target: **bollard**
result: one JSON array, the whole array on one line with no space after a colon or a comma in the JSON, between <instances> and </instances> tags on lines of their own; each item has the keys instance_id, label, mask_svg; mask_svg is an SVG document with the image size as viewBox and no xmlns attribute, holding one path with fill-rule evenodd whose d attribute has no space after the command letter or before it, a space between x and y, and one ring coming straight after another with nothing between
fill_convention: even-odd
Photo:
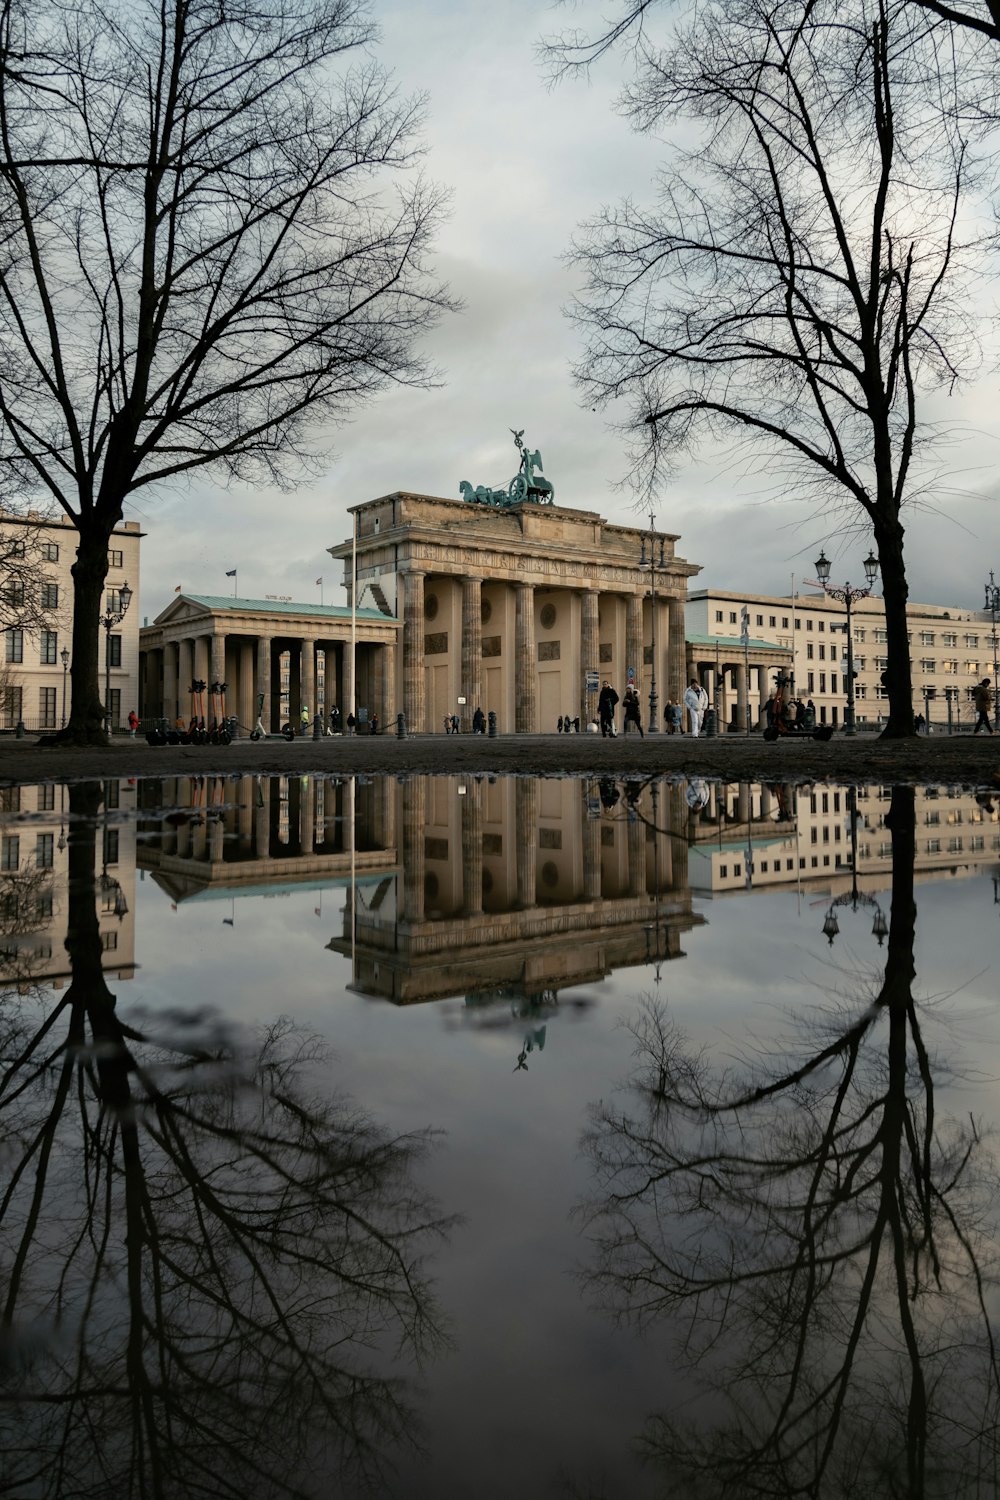
<instances>
[{"instance_id":1,"label":"bollard","mask_svg":"<svg viewBox=\"0 0 1000 1500\"><path fill-rule=\"evenodd\" d=\"M16 728L15 738L22 739L26 736L26 732L23 720L19 719Z\"/></svg>"},{"instance_id":2,"label":"bollard","mask_svg":"<svg viewBox=\"0 0 1000 1500\"><path fill-rule=\"evenodd\" d=\"M704 730L705 737L717 737L718 731L718 724L717 715L715 709L710 707L705 711Z\"/></svg>"},{"instance_id":3,"label":"bollard","mask_svg":"<svg viewBox=\"0 0 1000 1500\"><path fill-rule=\"evenodd\" d=\"M488 737L497 737L497 713L491 709L488 713Z\"/></svg>"},{"instance_id":4,"label":"bollard","mask_svg":"<svg viewBox=\"0 0 1000 1500\"><path fill-rule=\"evenodd\" d=\"M399 712L396 716L396 732L398 740L407 738L406 730L405 717L403 713Z\"/></svg>"},{"instance_id":5,"label":"bollard","mask_svg":"<svg viewBox=\"0 0 1000 1500\"><path fill-rule=\"evenodd\" d=\"M320 714L316 713L313 717L312 732L312 737L315 742L322 738L322 719Z\"/></svg>"}]
</instances>

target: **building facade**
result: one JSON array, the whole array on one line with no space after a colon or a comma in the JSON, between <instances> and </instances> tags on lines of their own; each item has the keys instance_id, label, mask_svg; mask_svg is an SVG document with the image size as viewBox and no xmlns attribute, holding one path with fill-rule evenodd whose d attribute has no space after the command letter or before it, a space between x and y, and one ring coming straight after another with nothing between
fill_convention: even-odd
<instances>
[{"instance_id":1,"label":"building facade","mask_svg":"<svg viewBox=\"0 0 1000 1500\"><path fill-rule=\"evenodd\" d=\"M655 675L660 726L666 697L680 698L685 679L684 610L688 579L700 569L675 555L676 535L658 534L655 568L645 567L649 532L610 524L596 513L528 502L504 508L400 492L354 507L355 538L328 550L344 563L349 595L355 565L359 604L382 610L399 621L400 637L395 676L396 703L415 732L437 731L454 714L468 730L477 707L495 715L500 732L554 732L559 718L579 718L582 726L595 719L600 682L608 678L621 696L631 681L645 704Z\"/></svg>"},{"instance_id":2,"label":"building facade","mask_svg":"<svg viewBox=\"0 0 1000 1500\"><path fill-rule=\"evenodd\" d=\"M847 689L846 606L822 594L775 596L700 589L689 596L685 618L689 639L710 634L732 644L730 653L738 655L742 610L748 609L751 634L762 635L788 656L791 664L794 696L815 702L818 723L843 724ZM973 721L972 691L984 675L993 679L995 644L989 615L970 609L910 603L907 610L915 712L923 711L932 723L970 726ZM856 714L858 725L878 726L888 714L887 695L880 678L887 665L884 609L881 598L869 597L852 605ZM735 684L728 678L719 687L720 715L727 723L737 714ZM769 675L773 691L774 670Z\"/></svg>"},{"instance_id":3,"label":"building facade","mask_svg":"<svg viewBox=\"0 0 1000 1500\"><path fill-rule=\"evenodd\" d=\"M14 730L20 722L29 730L54 730L65 724L72 707L71 657L73 624L73 584L71 569L76 557L77 532L67 519L44 519L33 513L21 516L0 513L0 532L6 538L28 535L39 558L39 583L46 613L45 625L32 630L11 628L4 631L3 679L0 697L0 729ZM121 726L139 702L140 566L141 530L137 522L123 522L115 531L110 542L105 608L117 609L119 591L126 581L134 593L127 615L108 633L102 629L99 650L102 698L107 674L111 726Z\"/></svg>"}]
</instances>

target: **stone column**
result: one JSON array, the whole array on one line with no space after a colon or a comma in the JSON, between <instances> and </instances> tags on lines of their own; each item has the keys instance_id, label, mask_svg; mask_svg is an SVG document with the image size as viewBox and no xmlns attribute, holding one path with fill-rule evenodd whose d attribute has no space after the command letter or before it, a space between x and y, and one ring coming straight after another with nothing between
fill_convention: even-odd
<instances>
[{"instance_id":1,"label":"stone column","mask_svg":"<svg viewBox=\"0 0 1000 1500\"><path fill-rule=\"evenodd\" d=\"M254 695L254 673L255 669L254 648L251 641L245 640L240 643L238 651L238 688L236 694L231 697L231 711L237 713L240 725L240 733L244 734L253 728L256 720L256 701Z\"/></svg>"},{"instance_id":2,"label":"stone column","mask_svg":"<svg viewBox=\"0 0 1000 1500\"><path fill-rule=\"evenodd\" d=\"M312 856L315 850L316 796L316 779L312 776L308 776L302 789L300 808L300 847L304 855Z\"/></svg>"},{"instance_id":3,"label":"stone column","mask_svg":"<svg viewBox=\"0 0 1000 1500\"><path fill-rule=\"evenodd\" d=\"M425 778L419 777L405 783L402 793L402 832L403 894L402 909L404 920L418 924L424 920L426 796Z\"/></svg>"},{"instance_id":4,"label":"stone column","mask_svg":"<svg viewBox=\"0 0 1000 1500\"><path fill-rule=\"evenodd\" d=\"M669 696L677 703L681 703L686 685L686 656L684 600L670 596L668 600L668 618L669 624L668 643L667 679Z\"/></svg>"},{"instance_id":5,"label":"stone column","mask_svg":"<svg viewBox=\"0 0 1000 1500\"><path fill-rule=\"evenodd\" d=\"M759 807L761 820L769 820L771 813L771 794L768 786L762 783L760 786L759 797Z\"/></svg>"},{"instance_id":6,"label":"stone column","mask_svg":"<svg viewBox=\"0 0 1000 1500\"><path fill-rule=\"evenodd\" d=\"M628 893L630 897L637 897L646 894L646 825L640 818L636 817L627 824Z\"/></svg>"},{"instance_id":7,"label":"stone column","mask_svg":"<svg viewBox=\"0 0 1000 1500\"><path fill-rule=\"evenodd\" d=\"M174 642L167 642L164 647L163 660L163 713L172 727L179 712L179 692L178 645Z\"/></svg>"},{"instance_id":8,"label":"stone column","mask_svg":"<svg viewBox=\"0 0 1000 1500\"><path fill-rule=\"evenodd\" d=\"M765 666L758 667L759 723L765 719L765 710L767 701L771 694L768 671Z\"/></svg>"},{"instance_id":9,"label":"stone column","mask_svg":"<svg viewBox=\"0 0 1000 1500\"><path fill-rule=\"evenodd\" d=\"M744 733L747 725L748 695L748 675L744 661L738 661L734 669L737 705L737 729L738 733Z\"/></svg>"},{"instance_id":10,"label":"stone column","mask_svg":"<svg viewBox=\"0 0 1000 1500\"><path fill-rule=\"evenodd\" d=\"M626 680L628 667L634 667L636 691L641 698L644 674L643 649L643 598L637 595L628 595L626 601Z\"/></svg>"},{"instance_id":11,"label":"stone column","mask_svg":"<svg viewBox=\"0 0 1000 1500\"><path fill-rule=\"evenodd\" d=\"M752 819L750 783L741 781L738 785L737 802L737 819L740 824L749 824Z\"/></svg>"},{"instance_id":12,"label":"stone column","mask_svg":"<svg viewBox=\"0 0 1000 1500\"><path fill-rule=\"evenodd\" d=\"M515 618L515 732L530 734L537 733L538 719L537 691L538 685L534 617L534 590L532 585L519 582L515 584L516 601ZM535 896L532 888L532 902Z\"/></svg>"},{"instance_id":13,"label":"stone column","mask_svg":"<svg viewBox=\"0 0 1000 1500\"><path fill-rule=\"evenodd\" d=\"M463 897L464 915L469 916L481 916L483 911L483 874L482 787L478 782L473 781L468 783L465 797L461 799L461 818Z\"/></svg>"},{"instance_id":14,"label":"stone column","mask_svg":"<svg viewBox=\"0 0 1000 1500\"><path fill-rule=\"evenodd\" d=\"M316 691L315 646L311 639L306 639L301 642L301 669L300 673L301 689L301 698L296 710L294 722L297 732L301 727L301 707L308 706L310 721L316 710ZM307 732L311 733L311 727Z\"/></svg>"},{"instance_id":15,"label":"stone column","mask_svg":"<svg viewBox=\"0 0 1000 1500\"><path fill-rule=\"evenodd\" d=\"M460 695L465 697L466 701L461 717L461 723L464 733L471 730L473 713L481 704L483 687L482 678L482 603L481 598L482 580L477 577L467 577L462 580L462 619Z\"/></svg>"},{"instance_id":16,"label":"stone column","mask_svg":"<svg viewBox=\"0 0 1000 1500\"><path fill-rule=\"evenodd\" d=\"M209 860L212 865L222 865L224 858L225 824L223 817L214 817L209 825L208 838Z\"/></svg>"},{"instance_id":17,"label":"stone column","mask_svg":"<svg viewBox=\"0 0 1000 1500\"><path fill-rule=\"evenodd\" d=\"M580 709L581 727L584 731L590 720L596 717L598 694L588 694L586 687L586 672L599 672L599 593L588 589L581 594L581 658Z\"/></svg>"},{"instance_id":18,"label":"stone column","mask_svg":"<svg viewBox=\"0 0 1000 1500\"><path fill-rule=\"evenodd\" d=\"M519 778L515 785L515 801L517 904L518 908L522 909L534 906L536 899L538 822L538 782L533 778Z\"/></svg>"},{"instance_id":19,"label":"stone column","mask_svg":"<svg viewBox=\"0 0 1000 1500\"><path fill-rule=\"evenodd\" d=\"M688 821L689 813L682 789L676 784L664 788L665 804L664 809L667 816L667 826L670 831L670 841L672 888L675 892L684 893L688 891Z\"/></svg>"},{"instance_id":20,"label":"stone column","mask_svg":"<svg viewBox=\"0 0 1000 1500\"><path fill-rule=\"evenodd\" d=\"M382 647L385 712L385 723L387 731L395 729L395 718L400 709L400 701L397 680L397 652L395 644L388 644Z\"/></svg>"},{"instance_id":21,"label":"stone column","mask_svg":"<svg viewBox=\"0 0 1000 1500\"><path fill-rule=\"evenodd\" d=\"M272 731L271 688L272 662L271 657L271 638L267 636L258 636L257 648L254 711L250 719L251 729L256 722L256 704L263 693L263 705L261 711L261 719L266 732Z\"/></svg>"},{"instance_id":22,"label":"stone column","mask_svg":"<svg viewBox=\"0 0 1000 1500\"><path fill-rule=\"evenodd\" d=\"M189 638L178 641L178 714L187 721L192 714L190 687L194 674L193 643Z\"/></svg>"},{"instance_id":23,"label":"stone column","mask_svg":"<svg viewBox=\"0 0 1000 1500\"><path fill-rule=\"evenodd\" d=\"M225 654L226 638L225 634L215 633L210 638L209 673L208 679L209 687L209 703L211 703L211 683L225 681Z\"/></svg>"},{"instance_id":24,"label":"stone column","mask_svg":"<svg viewBox=\"0 0 1000 1500\"><path fill-rule=\"evenodd\" d=\"M424 572L412 571L403 573L403 709L408 730L419 734L426 731L425 713L424 618ZM421 920L422 916L422 889L421 885Z\"/></svg>"},{"instance_id":25,"label":"stone column","mask_svg":"<svg viewBox=\"0 0 1000 1500\"><path fill-rule=\"evenodd\" d=\"M591 817L586 807L586 798L584 798L584 821L582 833L583 857L584 897L588 901L598 901L601 896L601 828L600 819Z\"/></svg>"}]
</instances>

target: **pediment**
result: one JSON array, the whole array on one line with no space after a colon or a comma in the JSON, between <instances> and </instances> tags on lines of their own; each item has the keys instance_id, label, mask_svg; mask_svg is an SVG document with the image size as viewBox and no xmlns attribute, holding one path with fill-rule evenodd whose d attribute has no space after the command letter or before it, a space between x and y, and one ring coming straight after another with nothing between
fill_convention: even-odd
<instances>
[{"instance_id":1,"label":"pediment","mask_svg":"<svg viewBox=\"0 0 1000 1500\"><path fill-rule=\"evenodd\" d=\"M204 605L181 595L171 602L154 620L154 625L180 624L196 619L203 619L211 616L211 610Z\"/></svg>"}]
</instances>

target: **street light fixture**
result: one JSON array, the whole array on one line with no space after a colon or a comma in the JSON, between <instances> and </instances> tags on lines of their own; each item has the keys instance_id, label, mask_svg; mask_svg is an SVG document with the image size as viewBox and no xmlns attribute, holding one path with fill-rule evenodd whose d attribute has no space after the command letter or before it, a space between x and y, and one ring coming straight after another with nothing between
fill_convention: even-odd
<instances>
[{"instance_id":1,"label":"street light fixture","mask_svg":"<svg viewBox=\"0 0 1000 1500\"><path fill-rule=\"evenodd\" d=\"M121 623L127 613L133 594L126 580L117 591L109 591L108 604L103 617L103 623L106 633L105 666L105 731L110 735L111 729L110 700L110 636L114 626ZM112 607L117 593L118 608Z\"/></svg>"},{"instance_id":2,"label":"street light fixture","mask_svg":"<svg viewBox=\"0 0 1000 1500\"><path fill-rule=\"evenodd\" d=\"M1000 730L1000 679L1000 653L998 647L997 621L1000 614L1000 586L994 580L994 573L991 569L989 580L985 587L985 608L990 612L992 621L991 638L993 662L994 704L994 730Z\"/></svg>"},{"instance_id":3,"label":"street light fixture","mask_svg":"<svg viewBox=\"0 0 1000 1500\"><path fill-rule=\"evenodd\" d=\"M855 710L853 636L851 613L853 603L871 595L879 570L879 563L873 552L869 552L863 563L867 584L865 588L852 588L848 582L841 586L832 586L828 583L831 565L823 550L814 565L817 579L825 594L846 604L847 618L847 698L845 712L845 735L855 736Z\"/></svg>"},{"instance_id":4,"label":"street light fixture","mask_svg":"<svg viewBox=\"0 0 1000 1500\"><path fill-rule=\"evenodd\" d=\"M851 863L852 879L851 890L833 899L827 911L822 928L823 933L831 946L840 929L836 914L837 910L849 906L855 912L862 907L872 909L874 913L872 932L881 948L888 933L888 924L879 902L873 895L859 890L857 883L857 825L858 817L856 788L850 787L847 794L848 815L850 822Z\"/></svg>"},{"instance_id":5,"label":"street light fixture","mask_svg":"<svg viewBox=\"0 0 1000 1500\"><path fill-rule=\"evenodd\" d=\"M651 582L651 664L648 731L654 733L658 732L658 700L656 680L656 666L657 650L656 633L657 611L657 572L666 572L665 546L666 538L654 533L655 515L651 512L648 538L649 542L649 555L646 554L647 535L642 536L641 552L639 568L649 573Z\"/></svg>"},{"instance_id":6,"label":"street light fixture","mask_svg":"<svg viewBox=\"0 0 1000 1500\"><path fill-rule=\"evenodd\" d=\"M63 670L62 715L61 718L61 724L64 729L66 723L66 701L67 671L70 659L70 653L67 647L64 646L60 653Z\"/></svg>"}]
</instances>

